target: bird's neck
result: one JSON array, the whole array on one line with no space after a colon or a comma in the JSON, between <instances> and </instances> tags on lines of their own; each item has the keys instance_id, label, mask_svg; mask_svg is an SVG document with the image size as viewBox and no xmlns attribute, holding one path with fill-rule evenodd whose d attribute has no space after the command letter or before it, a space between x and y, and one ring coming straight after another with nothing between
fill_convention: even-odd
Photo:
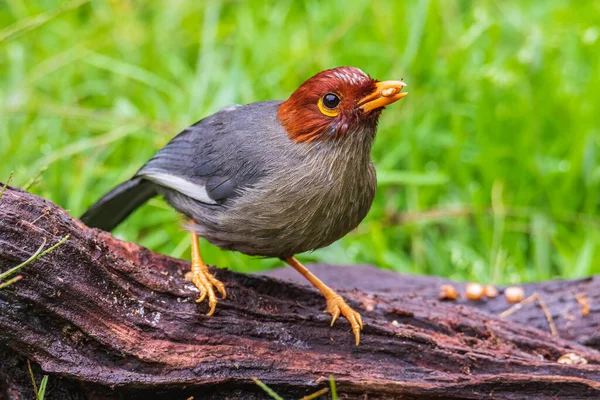
<instances>
[{"instance_id":1,"label":"bird's neck","mask_svg":"<svg viewBox=\"0 0 600 400\"><path fill-rule=\"evenodd\" d=\"M305 151L309 154L327 164L332 164L341 168L345 166L354 165L361 167L368 165L370 161L370 154L373 142L376 132L376 126L367 126L359 130L350 132L343 138L335 140L324 140L305 144Z\"/></svg>"}]
</instances>

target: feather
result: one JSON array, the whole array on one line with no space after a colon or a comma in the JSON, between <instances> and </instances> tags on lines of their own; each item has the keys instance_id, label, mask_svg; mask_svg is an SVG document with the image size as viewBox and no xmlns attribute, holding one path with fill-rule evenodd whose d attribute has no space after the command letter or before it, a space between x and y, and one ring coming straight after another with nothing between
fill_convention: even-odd
<instances>
[{"instance_id":1,"label":"feather","mask_svg":"<svg viewBox=\"0 0 600 400\"><path fill-rule=\"evenodd\" d=\"M175 175L168 172L147 168L140 174L138 176L153 182L163 187L169 188L181 193L195 200L208 204L218 204L215 200L210 197L204 184L200 183L195 183L180 176Z\"/></svg>"}]
</instances>

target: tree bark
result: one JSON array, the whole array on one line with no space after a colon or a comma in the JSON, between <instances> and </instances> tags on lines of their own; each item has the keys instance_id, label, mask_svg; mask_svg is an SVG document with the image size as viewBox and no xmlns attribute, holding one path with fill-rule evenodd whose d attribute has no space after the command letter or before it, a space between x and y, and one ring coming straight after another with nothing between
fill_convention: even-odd
<instances>
[{"instance_id":1,"label":"tree bark","mask_svg":"<svg viewBox=\"0 0 600 400\"><path fill-rule=\"evenodd\" d=\"M360 346L355 347L347 321L341 319L332 328L321 295L306 285L279 279L293 276L291 269L273 272L278 278L213 269L214 274L227 285L228 298L219 302L215 316L206 317L207 304L194 302L197 291L183 278L189 263L158 254L139 246L117 240L108 233L88 228L48 201L9 186L0 200L0 271L4 271L27 259L46 240L49 246L69 234L67 242L22 270L23 279L0 291L0 399L31 399L34 393L25 362L32 359L37 376L50 375L46 399L182 399L269 398L251 379L257 377L285 398L299 398L328 385L327 376L334 375L340 398L467 399L489 398L498 399L600 398L600 277L525 285L526 293L538 292L552 313L559 335L550 335L546 317L537 304L531 303L504 319L497 315L510 306L503 297L479 302L437 300L440 284L449 282L439 278L401 275L368 267L339 267L320 265L312 267L322 279L338 290L362 316L365 323ZM587 359L588 365L561 365L556 359L569 352ZM581 298L585 298L590 311L584 316Z\"/></svg>"}]
</instances>

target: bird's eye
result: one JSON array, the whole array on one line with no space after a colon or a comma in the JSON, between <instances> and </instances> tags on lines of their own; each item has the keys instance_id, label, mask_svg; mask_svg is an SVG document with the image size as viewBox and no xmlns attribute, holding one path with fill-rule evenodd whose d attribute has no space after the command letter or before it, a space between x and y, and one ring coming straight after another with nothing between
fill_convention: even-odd
<instances>
[{"instance_id":1,"label":"bird's eye","mask_svg":"<svg viewBox=\"0 0 600 400\"><path fill-rule=\"evenodd\" d=\"M332 93L328 93L324 95L322 99L323 103L324 106L329 109L334 109L338 106L340 102L340 98L335 94Z\"/></svg>"},{"instance_id":2,"label":"bird's eye","mask_svg":"<svg viewBox=\"0 0 600 400\"><path fill-rule=\"evenodd\" d=\"M336 117L339 113L338 107L341 101L340 97L333 93L328 93L319 98L318 107L322 114L331 117Z\"/></svg>"}]
</instances>

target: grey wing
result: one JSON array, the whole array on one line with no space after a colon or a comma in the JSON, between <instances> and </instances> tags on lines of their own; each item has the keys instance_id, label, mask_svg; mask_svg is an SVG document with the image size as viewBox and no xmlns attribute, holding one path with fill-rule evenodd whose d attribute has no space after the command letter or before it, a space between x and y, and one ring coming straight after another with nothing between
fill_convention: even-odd
<instances>
[{"instance_id":1,"label":"grey wing","mask_svg":"<svg viewBox=\"0 0 600 400\"><path fill-rule=\"evenodd\" d=\"M228 124L218 113L201 121L179 134L153 157L136 175L164 187L174 190L202 203L214 205L223 203L237 196L240 188L255 183L260 177L259 168L251 162L245 154L239 150L239 140L245 140L243 132L231 132L237 128Z\"/></svg>"}]
</instances>

